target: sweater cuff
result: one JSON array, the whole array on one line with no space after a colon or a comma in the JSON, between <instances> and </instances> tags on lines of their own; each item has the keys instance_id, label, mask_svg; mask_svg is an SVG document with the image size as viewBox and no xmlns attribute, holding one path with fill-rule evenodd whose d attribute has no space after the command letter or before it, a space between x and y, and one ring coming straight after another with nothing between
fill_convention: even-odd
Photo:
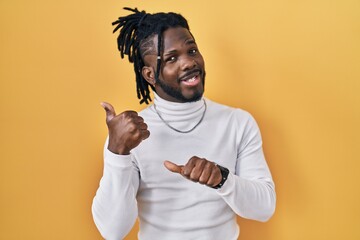
<instances>
[{"instance_id":1,"label":"sweater cuff","mask_svg":"<svg viewBox=\"0 0 360 240\"><path fill-rule=\"evenodd\" d=\"M112 152L107 149L105 149L104 152L104 160L105 164L110 166L112 167L121 168L132 167L132 156L131 154L127 155L122 155L116 154Z\"/></svg>"}]
</instances>

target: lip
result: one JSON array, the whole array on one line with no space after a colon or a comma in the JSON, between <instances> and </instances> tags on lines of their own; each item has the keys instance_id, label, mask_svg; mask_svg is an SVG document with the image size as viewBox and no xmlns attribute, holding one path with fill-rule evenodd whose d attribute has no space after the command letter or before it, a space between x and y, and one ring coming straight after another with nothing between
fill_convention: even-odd
<instances>
[{"instance_id":1,"label":"lip","mask_svg":"<svg viewBox=\"0 0 360 240\"><path fill-rule=\"evenodd\" d=\"M180 83L183 85L187 86L188 87L194 87L198 85L200 83L201 79L199 74L196 74L191 77L181 81Z\"/></svg>"},{"instance_id":2,"label":"lip","mask_svg":"<svg viewBox=\"0 0 360 240\"><path fill-rule=\"evenodd\" d=\"M199 69L195 69L191 71L185 74L183 74L185 75L179 78L179 82L182 82L190 79L195 77L198 78L201 76L201 70Z\"/></svg>"}]
</instances>

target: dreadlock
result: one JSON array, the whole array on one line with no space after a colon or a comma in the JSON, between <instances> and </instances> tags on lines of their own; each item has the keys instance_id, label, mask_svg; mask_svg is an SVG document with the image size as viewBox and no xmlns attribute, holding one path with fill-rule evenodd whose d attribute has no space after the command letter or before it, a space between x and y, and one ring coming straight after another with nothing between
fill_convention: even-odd
<instances>
[{"instance_id":1,"label":"dreadlock","mask_svg":"<svg viewBox=\"0 0 360 240\"><path fill-rule=\"evenodd\" d=\"M118 48L121 58L124 58L124 55L128 55L129 62L133 63L136 77L136 82L137 96L140 100L140 104L144 103L148 104L151 99L149 86L155 92L155 88L144 79L141 72L144 65L144 56L150 54L157 54L157 63L155 75L155 80L158 81L161 64L162 36L163 32L169 28L178 27L182 27L190 30L186 19L179 14L173 13L162 13L149 14L144 11L138 11L138 8L133 9L125 7L124 9L133 12L133 13L127 16L120 17L111 24L116 26L112 33L115 33L118 29L120 32L117 40ZM157 51L155 53L153 38L156 34L158 38Z\"/></svg>"}]
</instances>

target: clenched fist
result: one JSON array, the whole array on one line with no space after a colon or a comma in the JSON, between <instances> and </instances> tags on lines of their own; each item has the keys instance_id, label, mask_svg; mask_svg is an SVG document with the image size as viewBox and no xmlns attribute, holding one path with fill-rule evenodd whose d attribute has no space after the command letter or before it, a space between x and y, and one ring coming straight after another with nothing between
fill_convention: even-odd
<instances>
[{"instance_id":1,"label":"clenched fist","mask_svg":"<svg viewBox=\"0 0 360 240\"><path fill-rule=\"evenodd\" d=\"M204 158L201 158L194 156L183 166L179 166L169 161L165 161L164 164L167 169L172 172L181 174L185 178L198 183L206 185L210 187L214 187L220 183L222 179L222 175L220 170L218 166L214 163Z\"/></svg>"},{"instance_id":2,"label":"clenched fist","mask_svg":"<svg viewBox=\"0 0 360 240\"><path fill-rule=\"evenodd\" d=\"M108 127L109 135L109 141L108 150L116 154L124 155L128 155L132 149L139 145L141 141L149 137L150 133L147 129L147 126L142 117L138 116L137 112L133 111L126 111L118 115L116 115L115 111L112 105L103 101L101 104L106 112L106 122Z\"/></svg>"}]
</instances>

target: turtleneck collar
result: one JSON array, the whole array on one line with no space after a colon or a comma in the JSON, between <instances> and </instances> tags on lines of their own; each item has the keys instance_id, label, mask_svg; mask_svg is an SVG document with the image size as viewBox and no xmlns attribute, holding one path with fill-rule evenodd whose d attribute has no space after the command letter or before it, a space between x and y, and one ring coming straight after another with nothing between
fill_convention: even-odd
<instances>
[{"instance_id":1,"label":"turtleneck collar","mask_svg":"<svg viewBox=\"0 0 360 240\"><path fill-rule=\"evenodd\" d=\"M176 123L185 122L192 124L193 121L197 121L201 118L204 113L205 109L204 98L194 102L182 103L168 101L162 98L155 93L154 94L154 104L159 114L168 122Z\"/></svg>"}]
</instances>

